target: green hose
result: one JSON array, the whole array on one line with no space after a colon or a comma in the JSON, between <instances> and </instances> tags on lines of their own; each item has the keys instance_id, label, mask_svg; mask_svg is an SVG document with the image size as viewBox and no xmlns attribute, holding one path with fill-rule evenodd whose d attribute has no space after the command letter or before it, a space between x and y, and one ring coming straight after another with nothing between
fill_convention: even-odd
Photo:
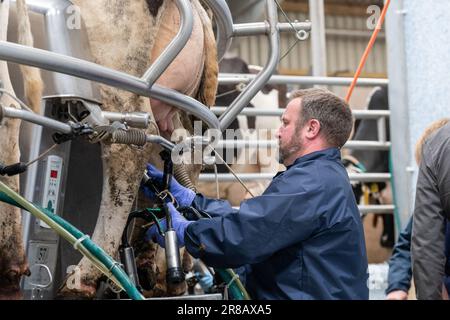
<instances>
[{"instance_id":1,"label":"green hose","mask_svg":"<svg viewBox=\"0 0 450 320\"><path fill-rule=\"evenodd\" d=\"M232 269L215 269L215 270L227 284L227 286L232 296L237 300L249 300L251 299L248 293L242 284L238 277Z\"/></svg>"},{"instance_id":2,"label":"green hose","mask_svg":"<svg viewBox=\"0 0 450 320\"><path fill-rule=\"evenodd\" d=\"M28 211L36 217L46 223L62 237L68 241L73 245L78 243L77 249L84 255L93 262L95 266L108 276L113 275L112 280L127 292L130 298L134 300L143 300L145 299L131 281L128 276L119 265L91 240L69 223L60 217L45 209L39 207L31 203L12 190L0 181L0 201L13 205Z\"/></svg>"}]
</instances>

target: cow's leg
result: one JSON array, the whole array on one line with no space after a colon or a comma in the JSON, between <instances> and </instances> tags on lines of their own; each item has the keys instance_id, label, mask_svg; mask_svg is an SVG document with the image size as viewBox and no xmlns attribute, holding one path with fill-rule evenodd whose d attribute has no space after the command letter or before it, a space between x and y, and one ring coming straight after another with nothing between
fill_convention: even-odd
<instances>
[{"instance_id":1,"label":"cow's leg","mask_svg":"<svg viewBox=\"0 0 450 320\"><path fill-rule=\"evenodd\" d=\"M21 213L20 209L1 203L0 204L0 299L17 299L21 298L19 284L22 275L29 275L28 265L27 264L22 239ZM18 141L20 121L16 120L6 120L0 127L0 162L7 164L17 163L19 160L19 148ZM19 188L19 179L17 175L14 177L1 177L1 181L17 192Z\"/></svg>"},{"instance_id":2,"label":"cow's leg","mask_svg":"<svg viewBox=\"0 0 450 320\"><path fill-rule=\"evenodd\" d=\"M17 299L21 297L19 285L20 279L22 275L29 275L28 264L27 266L22 239L21 214L20 209L0 203L0 299ZM18 139L19 135L20 121L11 119L7 119L0 123L0 162L7 164L17 163L20 157L19 144ZM0 40L6 40L6 34L8 22L9 8L9 1L2 1L0 4ZM8 68L6 62L0 60L0 80L6 89L13 92L9 76ZM15 191L19 190L19 178L17 177L0 177L2 181ZM16 106L15 102L7 96L3 95L0 100L1 104L7 106Z\"/></svg>"},{"instance_id":3,"label":"cow's leg","mask_svg":"<svg viewBox=\"0 0 450 320\"><path fill-rule=\"evenodd\" d=\"M103 151L103 171L104 175L102 200L99 214L92 240L98 245L104 249L106 253L113 257L116 257L122 234L128 215L132 208L136 193L145 168L146 159L148 158L148 152L134 150L126 146L104 146ZM73 295L84 298L93 298L95 294L98 280L102 274L87 258L83 258L75 271L79 277L79 287L74 287L66 284L61 291L62 295L69 296Z\"/></svg>"}]
</instances>

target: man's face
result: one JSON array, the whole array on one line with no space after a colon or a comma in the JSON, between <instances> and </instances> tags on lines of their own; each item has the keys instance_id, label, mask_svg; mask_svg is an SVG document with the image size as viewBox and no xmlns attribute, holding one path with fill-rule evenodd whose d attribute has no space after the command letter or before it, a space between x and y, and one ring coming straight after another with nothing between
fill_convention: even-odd
<instances>
[{"instance_id":1,"label":"man's face","mask_svg":"<svg viewBox=\"0 0 450 320\"><path fill-rule=\"evenodd\" d=\"M291 156L298 153L302 149L303 145L303 139L301 135L301 130L297 129L299 119L301 99L298 98L291 101L287 106L285 111L282 116L281 121L282 123L276 134L279 141L279 157L278 161L286 165L286 160L292 161Z\"/></svg>"}]
</instances>

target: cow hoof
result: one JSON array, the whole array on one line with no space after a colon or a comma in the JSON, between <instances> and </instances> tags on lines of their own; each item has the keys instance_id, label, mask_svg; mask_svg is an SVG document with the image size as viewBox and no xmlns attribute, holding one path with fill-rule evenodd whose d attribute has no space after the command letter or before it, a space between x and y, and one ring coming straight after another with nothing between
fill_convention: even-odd
<instances>
[{"instance_id":1,"label":"cow hoof","mask_svg":"<svg viewBox=\"0 0 450 320\"><path fill-rule=\"evenodd\" d=\"M19 300L23 299L23 295L20 291L20 280L23 275L27 276L31 275L29 269L26 267L22 268L16 267L12 268L6 272L3 272L0 276L0 300Z\"/></svg>"},{"instance_id":2,"label":"cow hoof","mask_svg":"<svg viewBox=\"0 0 450 320\"><path fill-rule=\"evenodd\" d=\"M5 290L1 290L0 293L0 300L22 300L23 298L23 296L20 290L13 290L9 291Z\"/></svg>"},{"instance_id":3,"label":"cow hoof","mask_svg":"<svg viewBox=\"0 0 450 320\"><path fill-rule=\"evenodd\" d=\"M80 285L76 288L69 288L65 283L58 291L56 298L56 299L61 300L91 300L95 298L96 294L96 287L87 285Z\"/></svg>"}]
</instances>

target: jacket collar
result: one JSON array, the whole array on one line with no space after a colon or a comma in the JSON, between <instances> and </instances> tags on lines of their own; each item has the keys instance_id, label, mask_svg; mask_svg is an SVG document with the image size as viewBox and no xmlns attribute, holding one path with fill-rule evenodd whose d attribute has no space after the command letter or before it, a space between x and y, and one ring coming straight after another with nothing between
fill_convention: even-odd
<instances>
[{"instance_id":1,"label":"jacket collar","mask_svg":"<svg viewBox=\"0 0 450 320\"><path fill-rule=\"evenodd\" d=\"M287 170L292 167L311 160L325 159L332 160L340 160L340 151L339 149L335 147L330 147L332 148L329 148L310 153L296 159L293 164L287 167Z\"/></svg>"},{"instance_id":2,"label":"jacket collar","mask_svg":"<svg viewBox=\"0 0 450 320\"><path fill-rule=\"evenodd\" d=\"M276 174L273 179L277 178L278 177L283 174L291 168L299 165L307 161L314 160L322 159L333 160L339 160L340 162L340 151L338 148L332 147L333 148L329 148L314 152L308 154L303 156L296 159L293 164L287 167L285 171L281 171Z\"/></svg>"}]
</instances>

